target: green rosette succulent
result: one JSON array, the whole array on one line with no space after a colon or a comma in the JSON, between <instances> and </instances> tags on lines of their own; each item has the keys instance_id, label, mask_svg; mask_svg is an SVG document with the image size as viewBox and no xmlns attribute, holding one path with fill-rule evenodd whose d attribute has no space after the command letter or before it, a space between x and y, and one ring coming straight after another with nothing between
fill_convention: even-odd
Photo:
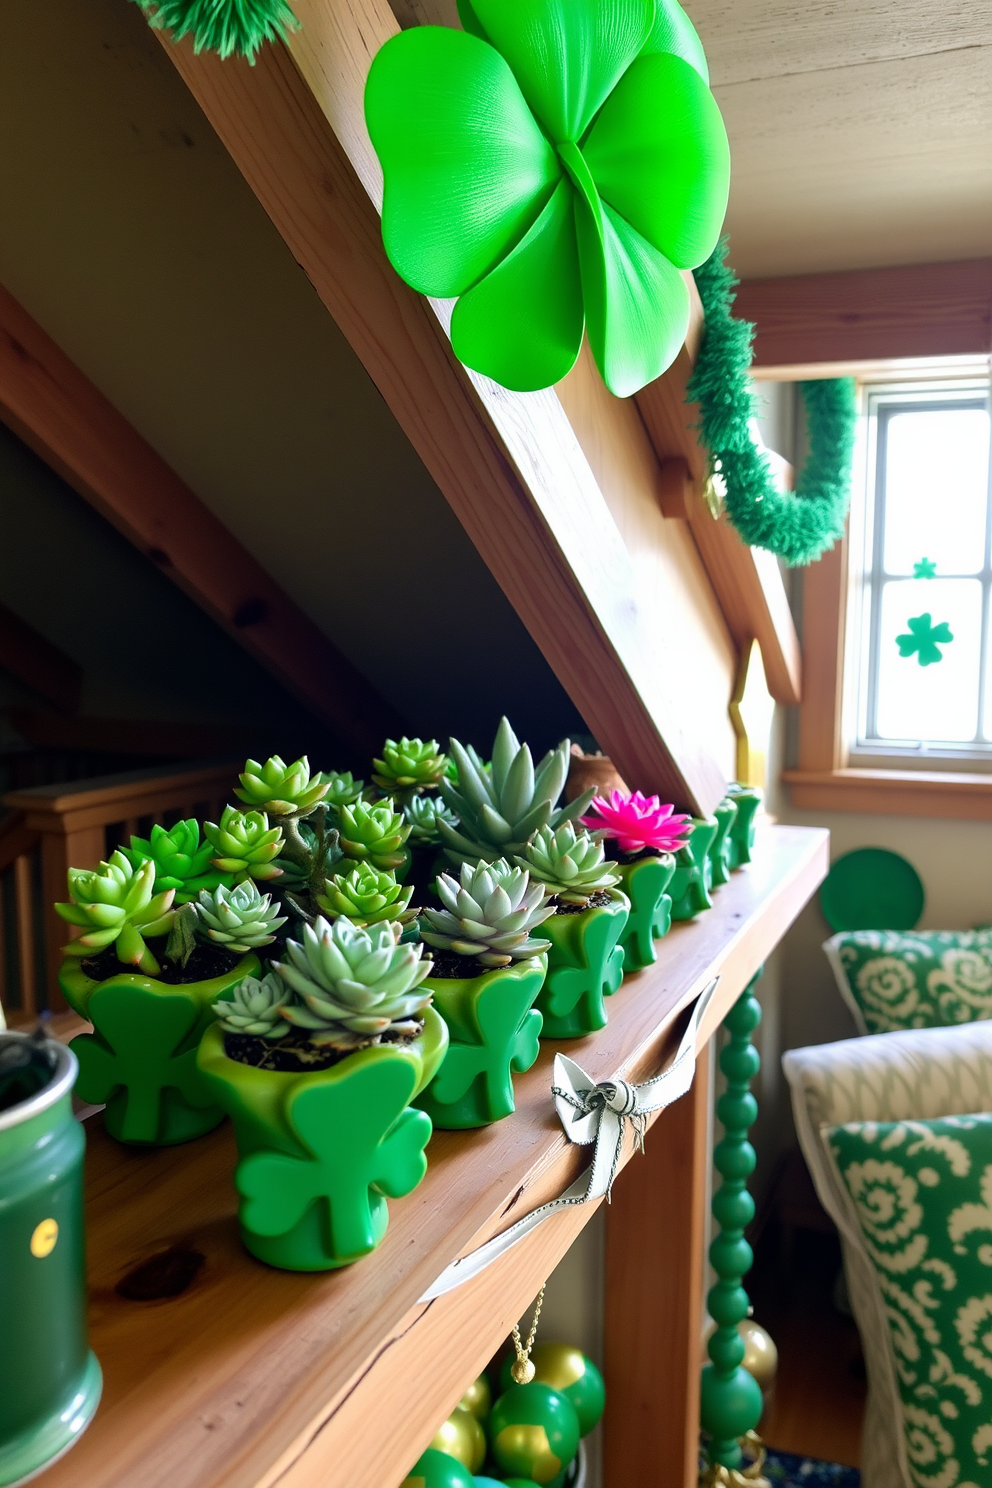
<instances>
[{"instance_id":1,"label":"green rosette succulent","mask_svg":"<svg viewBox=\"0 0 992 1488\"><path fill-rule=\"evenodd\" d=\"M439 845L441 840L438 822L443 819L452 830L458 827L458 819L437 796L414 795L403 807L403 815L410 828L409 842L411 846L435 847Z\"/></svg>"},{"instance_id":2,"label":"green rosette succulent","mask_svg":"<svg viewBox=\"0 0 992 1488\"><path fill-rule=\"evenodd\" d=\"M417 1016L431 1001L432 992L419 990L433 963L423 957L423 945L399 943L403 927L391 921L361 929L342 915L330 925L322 916L303 928L303 944L287 941L287 961L272 966L300 999L284 1007L282 1016L295 1026L306 1029L312 1044L347 1049L377 1042L388 1032L416 1034L420 1025Z\"/></svg>"},{"instance_id":3,"label":"green rosette succulent","mask_svg":"<svg viewBox=\"0 0 992 1488\"><path fill-rule=\"evenodd\" d=\"M327 788L324 800L329 807L335 811L346 805L350 805L362 798L365 790L365 782L360 779L356 780L351 771L345 772L330 771L321 773L318 778Z\"/></svg>"},{"instance_id":4,"label":"green rosette succulent","mask_svg":"<svg viewBox=\"0 0 992 1488\"><path fill-rule=\"evenodd\" d=\"M386 739L382 757L373 759L372 779L383 793L404 800L426 789L434 789L447 768L447 759L435 740L424 741L418 738L410 739L405 736L398 741Z\"/></svg>"},{"instance_id":5,"label":"green rosette succulent","mask_svg":"<svg viewBox=\"0 0 992 1488\"><path fill-rule=\"evenodd\" d=\"M306 755L289 766L278 756L272 756L263 765L249 759L240 778L241 786L235 788L235 794L250 807L276 817L285 816L303 817L311 814L327 795L329 785L319 773L312 777Z\"/></svg>"},{"instance_id":6,"label":"green rosette succulent","mask_svg":"<svg viewBox=\"0 0 992 1488\"><path fill-rule=\"evenodd\" d=\"M177 822L169 830L157 824L152 826L149 839L131 836L130 847L119 849L135 869L143 862L150 861L155 865L155 892L171 889L175 891L175 903L179 906L190 901L202 890L231 884L233 877L211 867L213 848L209 842L201 841L199 823L192 818Z\"/></svg>"},{"instance_id":7,"label":"green rosette succulent","mask_svg":"<svg viewBox=\"0 0 992 1488\"><path fill-rule=\"evenodd\" d=\"M114 944L119 960L153 976L160 971L159 965L146 944L145 937L165 935L171 928L175 915L172 905L175 892L172 888L155 893L155 864L148 859L135 869L122 852L117 849L108 862L101 862L96 870L68 869L69 902L55 904L56 912L68 923L82 928L84 933L64 946L66 956L86 957Z\"/></svg>"},{"instance_id":8,"label":"green rosette succulent","mask_svg":"<svg viewBox=\"0 0 992 1488\"><path fill-rule=\"evenodd\" d=\"M270 829L267 814L254 811L242 813L231 806L225 806L219 824L204 823L204 832L216 855L211 860L215 867L232 875L236 884L248 878L263 881L282 877L282 870L274 863L285 843L279 826Z\"/></svg>"},{"instance_id":9,"label":"green rosette succulent","mask_svg":"<svg viewBox=\"0 0 992 1488\"><path fill-rule=\"evenodd\" d=\"M455 862L511 858L524 853L531 838L544 827L556 828L582 815L595 793L591 788L566 807L556 807L568 774L570 742L566 740L545 756L535 770L529 747L520 743L506 718L502 718L496 735L490 770L481 769L457 739L450 740L450 751L458 770L457 784L445 779L438 785L444 802L458 817L461 825L455 829L443 820L438 820L439 835L449 857Z\"/></svg>"},{"instance_id":10,"label":"green rosette succulent","mask_svg":"<svg viewBox=\"0 0 992 1488\"><path fill-rule=\"evenodd\" d=\"M398 885L394 872L377 870L369 861L352 864L349 870L326 881L324 892L316 896L316 903L331 919L343 915L357 925L364 927L388 920L407 925L416 917L416 911L409 908L414 888Z\"/></svg>"},{"instance_id":11,"label":"green rosette succulent","mask_svg":"<svg viewBox=\"0 0 992 1488\"><path fill-rule=\"evenodd\" d=\"M252 879L247 879L231 890L220 885L215 891L202 890L196 903L197 913L208 939L230 951L241 954L271 943L277 930L286 922L286 916L280 916L277 907L273 907L271 894L261 895Z\"/></svg>"},{"instance_id":12,"label":"green rosette succulent","mask_svg":"<svg viewBox=\"0 0 992 1488\"><path fill-rule=\"evenodd\" d=\"M542 883L531 883L527 869L512 867L504 858L492 863L462 864L459 883L447 874L438 875L437 890L443 909L424 908L420 938L433 947L476 958L483 966L495 968L548 951L551 942L531 936L531 932L556 912Z\"/></svg>"},{"instance_id":13,"label":"green rosette succulent","mask_svg":"<svg viewBox=\"0 0 992 1488\"><path fill-rule=\"evenodd\" d=\"M602 840L567 821L555 831L545 827L537 833L523 854L516 857L518 865L529 870L532 881L543 883L549 894L555 896L561 903L585 906L594 894L616 886L621 876L618 868L605 858Z\"/></svg>"},{"instance_id":14,"label":"green rosette succulent","mask_svg":"<svg viewBox=\"0 0 992 1488\"><path fill-rule=\"evenodd\" d=\"M360 800L351 805L342 806L338 814L338 826L340 834L340 847L346 857L359 861L369 861L376 869L397 871L409 862L409 852L405 845L411 830L410 826L394 808L392 801L387 800L372 804Z\"/></svg>"},{"instance_id":15,"label":"green rosette succulent","mask_svg":"<svg viewBox=\"0 0 992 1488\"><path fill-rule=\"evenodd\" d=\"M269 972L262 980L248 976L234 988L231 996L219 998L214 1005L219 1025L226 1033L254 1035L271 1041L283 1038L289 1031L290 1025L282 1015L282 1009L293 995L285 983L275 973Z\"/></svg>"}]
</instances>

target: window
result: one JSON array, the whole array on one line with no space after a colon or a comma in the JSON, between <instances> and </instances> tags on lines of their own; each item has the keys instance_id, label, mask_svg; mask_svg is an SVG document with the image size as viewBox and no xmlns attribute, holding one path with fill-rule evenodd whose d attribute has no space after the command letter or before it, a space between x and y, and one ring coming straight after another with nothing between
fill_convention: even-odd
<instances>
[{"instance_id":1,"label":"window","mask_svg":"<svg viewBox=\"0 0 992 1488\"><path fill-rule=\"evenodd\" d=\"M992 495L990 488L989 383L969 382L866 389L862 516L852 513L852 579L848 655L852 766L869 763L974 769L980 759L992 770ZM856 539L860 527L862 538L860 564Z\"/></svg>"}]
</instances>

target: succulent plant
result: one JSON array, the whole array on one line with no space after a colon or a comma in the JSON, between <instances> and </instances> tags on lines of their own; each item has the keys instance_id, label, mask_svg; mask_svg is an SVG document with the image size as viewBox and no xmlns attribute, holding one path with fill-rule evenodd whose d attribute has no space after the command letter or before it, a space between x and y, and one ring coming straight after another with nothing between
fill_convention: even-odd
<instances>
[{"instance_id":1,"label":"succulent plant","mask_svg":"<svg viewBox=\"0 0 992 1488\"><path fill-rule=\"evenodd\" d=\"M398 885L394 874L389 870L378 871L369 861L350 864L349 870L326 881L324 892L316 896L317 905L332 918L343 915L362 928L388 919L406 925L416 917L416 911L408 909L414 888Z\"/></svg>"},{"instance_id":2,"label":"succulent plant","mask_svg":"<svg viewBox=\"0 0 992 1488\"><path fill-rule=\"evenodd\" d=\"M287 920L272 905L271 894L261 895L252 879L247 879L231 890L221 886L212 892L205 890L200 893L196 905L197 912L210 940L232 952L241 954L273 942L276 932Z\"/></svg>"},{"instance_id":3,"label":"succulent plant","mask_svg":"<svg viewBox=\"0 0 992 1488\"><path fill-rule=\"evenodd\" d=\"M438 821L443 820L453 829L458 827L458 819L437 796L416 795L403 805L403 815L411 830L409 841L411 845L428 846L436 846L440 844Z\"/></svg>"},{"instance_id":4,"label":"succulent plant","mask_svg":"<svg viewBox=\"0 0 992 1488\"><path fill-rule=\"evenodd\" d=\"M621 877L618 869L605 859L601 835L592 836L585 829L567 821L555 831L545 827L536 834L524 853L516 858L518 865L529 870L532 881L543 883L547 892L565 904L586 905L595 893L614 887Z\"/></svg>"},{"instance_id":5,"label":"succulent plant","mask_svg":"<svg viewBox=\"0 0 992 1488\"><path fill-rule=\"evenodd\" d=\"M215 867L233 875L234 882L239 883L248 878L262 881L282 877L282 870L273 863L285 844L279 827L269 828L267 814L254 811L242 813L231 806L225 806L219 824L204 823L204 833L217 855L210 859Z\"/></svg>"},{"instance_id":6,"label":"succulent plant","mask_svg":"<svg viewBox=\"0 0 992 1488\"><path fill-rule=\"evenodd\" d=\"M297 1027L307 1029L312 1044L345 1049L376 1041L386 1032L415 1033L418 1028L417 1016L431 1000L431 992L418 990L433 964L423 957L423 945L398 942L403 928L392 921L362 929L343 915L330 924L322 917L303 927L303 944L288 940L286 963L272 963L282 979L297 993L302 1001L285 1006L281 1015Z\"/></svg>"},{"instance_id":7,"label":"succulent plant","mask_svg":"<svg viewBox=\"0 0 992 1488\"><path fill-rule=\"evenodd\" d=\"M435 788L446 770L447 759L435 740L424 741L418 738L411 739L404 736L398 742L387 738L383 750L383 756L373 760L372 779L383 793L405 801L423 790Z\"/></svg>"},{"instance_id":8,"label":"succulent plant","mask_svg":"<svg viewBox=\"0 0 992 1488\"><path fill-rule=\"evenodd\" d=\"M459 741L452 739L449 747L458 769L457 784L445 779L438 786L445 803L460 818L460 828L451 828L444 820L437 822L442 843L452 861L492 861L501 856L511 857L523 853L535 832L548 825L554 830L564 822L577 819L590 803L592 789L564 808L556 808L568 773L569 740L563 741L556 750L548 752L535 771L529 747L520 744L505 716L496 732L490 773L480 768Z\"/></svg>"},{"instance_id":9,"label":"succulent plant","mask_svg":"<svg viewBox=\"0 0 992 1488\"><path fill-rule=\"evenodd\" d=\"M248 976L234 988L231 996L219 998L214 1005L219 1025L228 1033L254 1035L270 1040L279 1040L288 1033L290 1025L282 1015L282 1009L293 994L275 973L269 972L262 980Z\"/></svg>"},{"instance_id":10,"label":"succulent plant","mask_svg":"<svg viewBox=\"0 0 992 1488\"><path fill-rule=\"evenodd\" d=\"M345 772L330 771L321 773L319 779L328 787L324 800L329 807L336 810L342 806L352 804L361 798L365 789L365 782L360 779L356 780L351 771Z\"/></svg>"},{"instance_id":11,"label":"succulent plant","mask_svg":"<svg viewBox=\"0 0 992 1488\"><path fill-rule=\"evenodd\" d=\"M306 755L288 767L279 756L272 756L262 765L249 758L240 777L241 786L235 788L235 794L251 807L274 816L308 816L327 795L328 785L319 773L312 777Z\"/></svg>"},{"instance_id":12,"label":"succulent plant","mask_svg":"<svg viewBox=\"0 0 992 1488\"><path fill-rule=\"evenodd\" d=\"M379 870L396 870L405 866L409 857L405 844L412 828L394 809L392 801L388 799L372 805L360 800L340 808L338 815L341 848L346 856L359 861L368 861Z\"/></svg>"},{"instance_id":13,"label":"succulent plant","mask_svg":"<svg viewBox=\"0 0 992 1488\"><path fill-rule=\"evenodd\" d=\"M230 885L232 877L210 866L213 850L210 842L201 842L199 823L192 818L177 822L169 830L157 824L152 826L149 839L131 836L130 847L119 849L135 869L145 860L155 863L155 892L171 889L175 890L175 903L179 905L189 902L200 890L214 888L221 884Z\"/></svg>"},{"instance_id":14,"label":"succulent plant","mask_svg":"<svg viewBox=\"0 0 992 1488\"><path fill-rule=\"evenodd\" d=\"M675 814L672 804L662 804L658 796L646 797L639 791L628 794L613 789L608 798L595 796L590 815L582 818L582 825L615 840L621 852L631 855L646 851L657 853L673 853L686 843L692 823L691 816Z\"/></svg>"},{"instance_id":15,"label":"succulent plant","mask_svg":"<svg viewBox=\"0 0 992 1488\"><path fill-rule=\"evenodd\" d=\"M155 864L148 859L135 869L119 849L95 870L68 869L69 902L55 904L56 912L68 923L83 928L84 933L64 947L64 954L79 957L91 955L114 943L119 960L152 975L158 974L160 967L145 942L145 937L163 935L169 931L176 913L171 907L175 890L169 889L154 893Z\"/></svg>"},{"instance_id":16,"label":"succulent plant","mask_svg":"<svg viewBox=\"0 0 992 1488\"><path fill-rule=\"evenodd\" d=\"M420 937L431 946L474 957L485 967L499 967L549 950L550 941L531 938L531 932L555 912L555 906L547 904L548 894L543 884L531 882L526 868L513 868L504 858L492 863L462 864L459 883L447 874L438 875L437 891L444 907L440 910L425 907Z\"/></svg>"}]
</instances>

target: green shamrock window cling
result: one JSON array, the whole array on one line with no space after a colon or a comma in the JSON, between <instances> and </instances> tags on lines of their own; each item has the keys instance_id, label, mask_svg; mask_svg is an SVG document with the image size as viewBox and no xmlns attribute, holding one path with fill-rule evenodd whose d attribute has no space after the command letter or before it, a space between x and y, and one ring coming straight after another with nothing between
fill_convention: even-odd
<instances>
[{"instance_id":1,"label":"green shamrock window cling","mask_svg":"<svg viewBox=\"0 0 992 1488\"><path fill-rule=\"evenodd\" d=\"M953 641L954 637L947 622L941 622L934 626L929 612L908 619L909 632L897 636L896 640L901 657L909 658L916 652L919 665L923 667L943 661L943 655L939 647Z\"/></svg>"},{"instance_id":2,"label":"green shamrock window cling","mask_svg":"<svg viewBox=\"0 0 992 1488\"><path fill-rule=\"evenodd\" d=\"M373 60L364 97L367 126L384 171L383 236L388 257L403 279L425 295L457 299L450 322L453 351L467 366L518 392L547 388L565 376L577 359L585 329L602 378L614 394L627 397L661 374L675 358L687 334L690 300L682 272L706 261L719 237L729 190L729 146L697 34L674 0L468 0L458 0L464 30L416 26L390 39Z\"/></svg>"},{"instance_id":3,"label":"green shamrock window cling","mask_svg":"<svg viewBox=\"0 0 992 1488\"><path fill-rule=\"evenodd\" d=\"M936 575L937 566L935 561L931 560L927 557L923 557L914 564L913 577L919 579L933 579Z\"/></svg>"}]
</instances>

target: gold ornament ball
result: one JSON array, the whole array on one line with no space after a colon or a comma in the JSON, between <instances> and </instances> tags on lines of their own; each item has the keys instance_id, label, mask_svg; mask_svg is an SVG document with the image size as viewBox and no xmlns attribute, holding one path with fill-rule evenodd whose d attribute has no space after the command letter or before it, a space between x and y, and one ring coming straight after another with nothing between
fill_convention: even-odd
<instances>
[{"instance_id":1,"label":"gold ornament ball","mask_svg":"<svg viewBox=\"0 0 992 1488\"><path fill-rule=\"evenodd\" d=\"M754 1378L763 1392L767 1391L773 1383L778 1368L778 1357L776 1345L768 1333L762 1326L750 1319L745 1319L737 1327L745 1346L743 1366Z\"/></svg>"},{"instance_id":2,"label":"gold ornament ball","mask_svg":"<svg viewBox=\"0 0 992 1488\"><path fill-rule=\"evenodd\" d=\"M460 1462L474 1475L480 1471L486 1456L486 1441L484 1432L476 1416L459 1405L442 1425L428 1446L433 1449L453 1457Z\"/></svg>"},{"instance_id":3,"label":"gold ornament ball","mask_svg":"<svg viewBox=\"0 0 992 1488\"><path fill-rule=\"evenodd\" d=\"M536 1371L534 1363L528 1358L515 1360L511 1367L510 1373L513 1381L519 1385L529 1384L534 1379Z\"/></svg>"},{"instance_id":4,"label":"gold ornament ball","mask_svg":"<svg viewBox=\"0 0 992 1488\"><path fill-rule=\"evenodd\" d=\"M459 1407L468 1411L478 1420L483 1421L488 1414L491 1404L491 1392L488 1378L483 1373L469 1387L459 1402Z\"/></svg>"}]
</instances>

